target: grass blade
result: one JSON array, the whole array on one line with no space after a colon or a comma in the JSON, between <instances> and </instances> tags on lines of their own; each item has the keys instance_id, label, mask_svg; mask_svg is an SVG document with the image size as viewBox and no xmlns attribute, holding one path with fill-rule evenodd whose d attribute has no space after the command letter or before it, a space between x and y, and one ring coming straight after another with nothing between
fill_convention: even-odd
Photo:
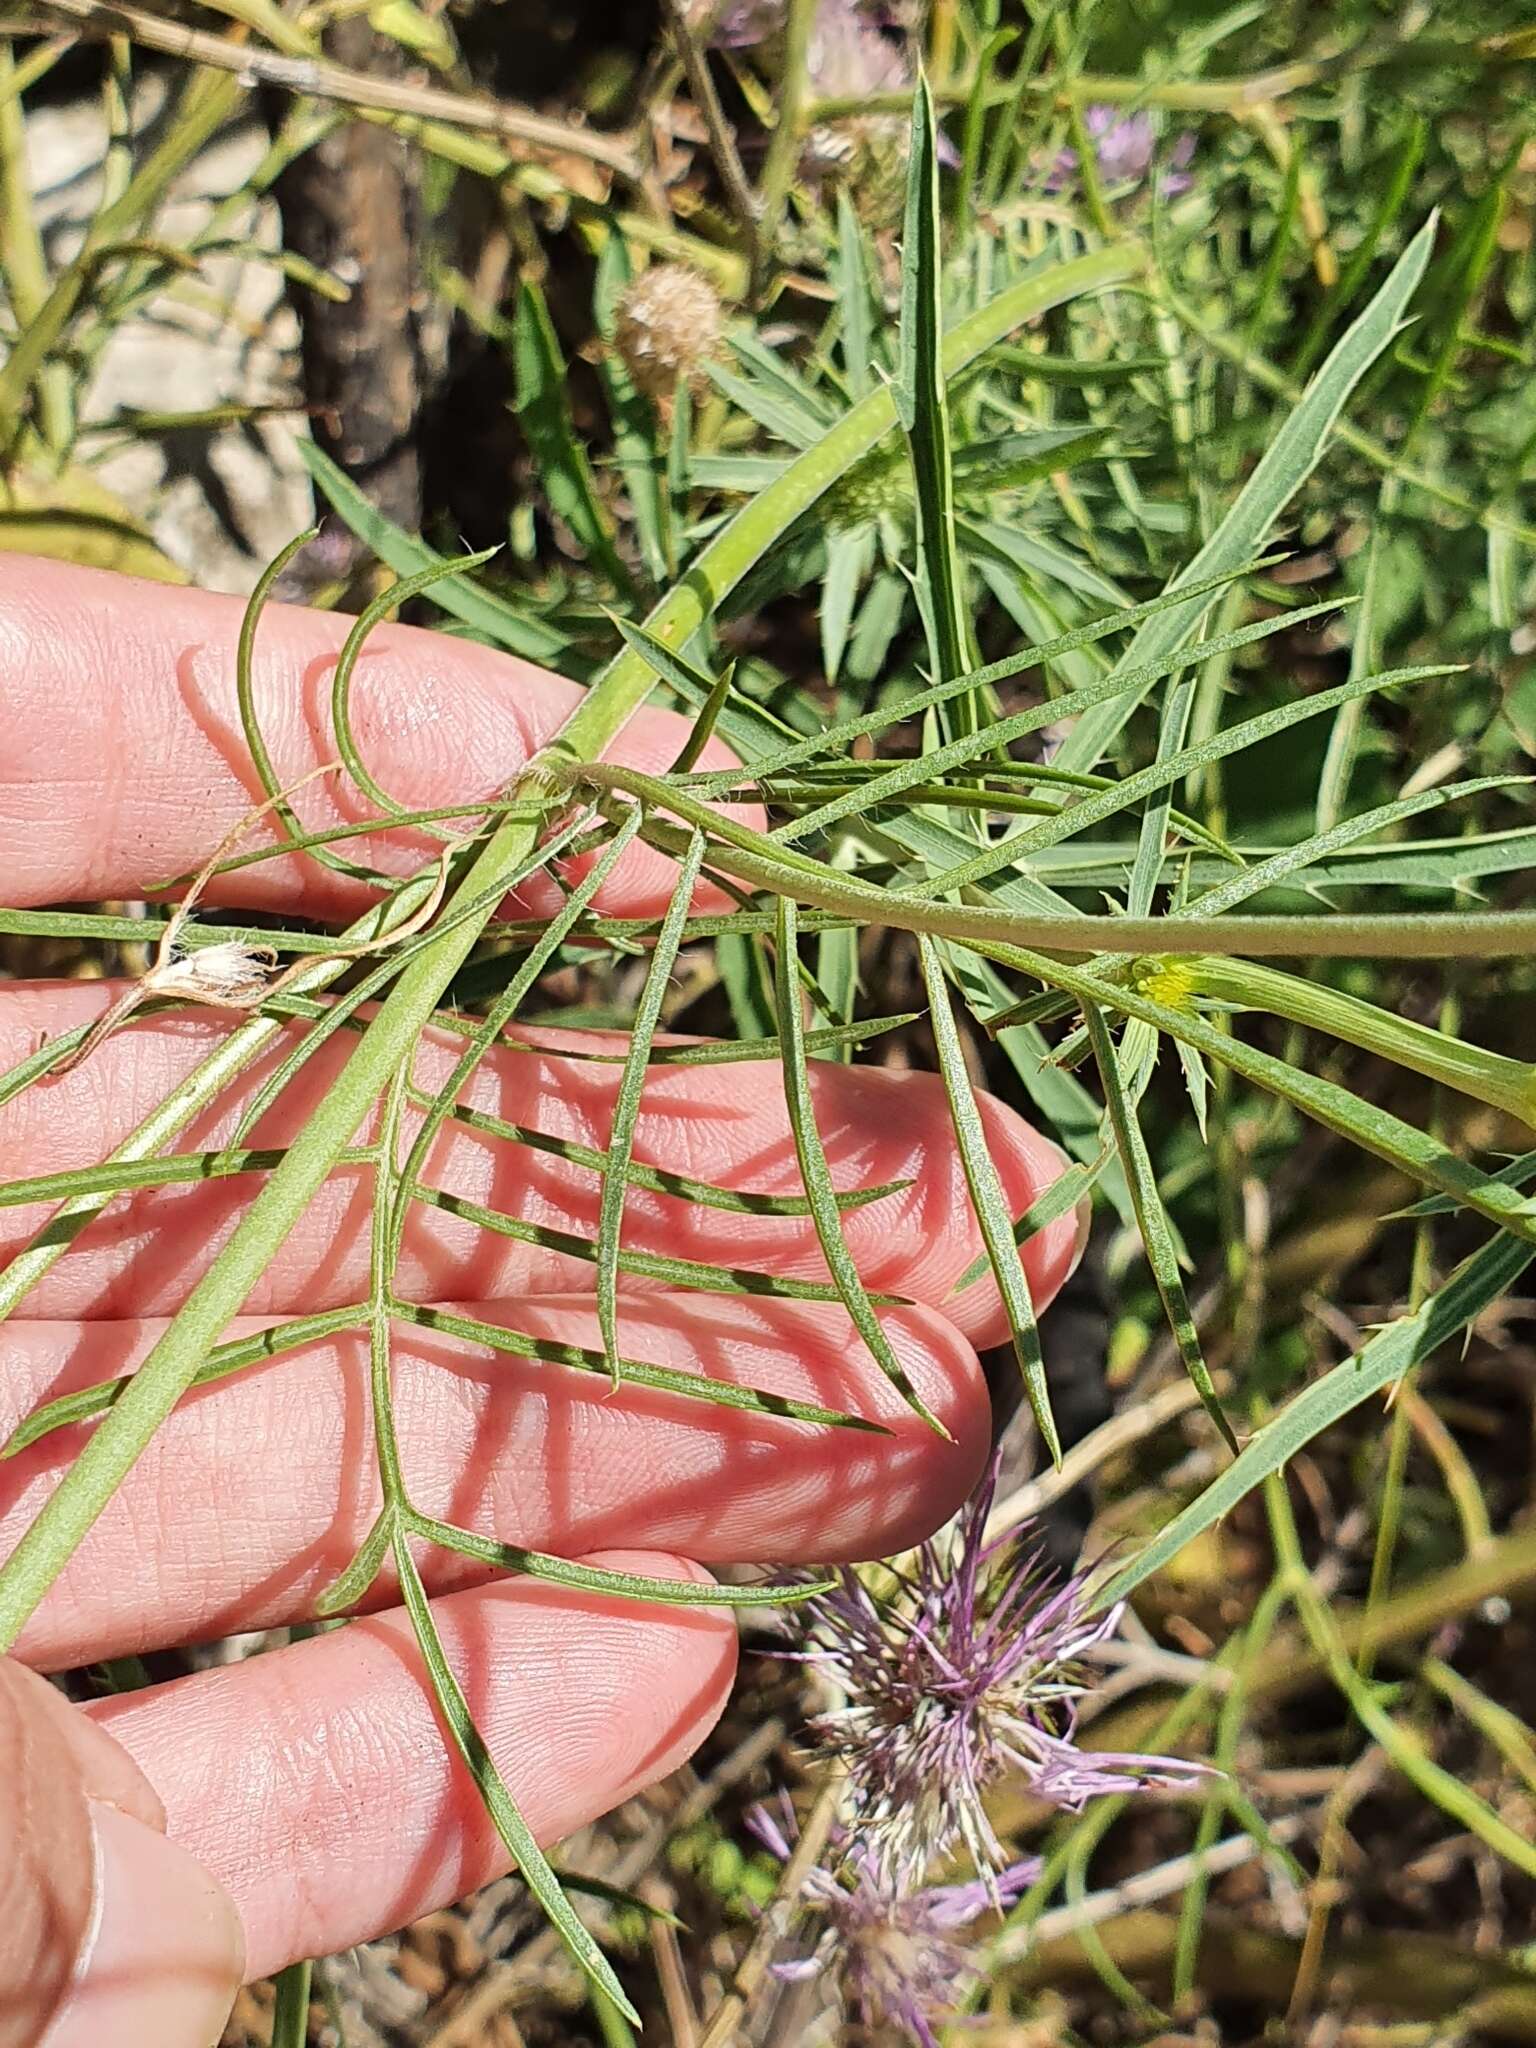
<instances>
[{"instance_id":1,"label":"grass blade","mask_svg":"<svg viewBox=\"0 0 1536 2048\"><path fill-rule=\"evenodd\" d=\"M849 389L856 400L865 397L874 385L874 330L869 266L865 233L848 190L840 182L837 191L838 253L838 301L841 317L841 354Z\"/></svg>"},{"instance_id":2,"label":"grass blade","mask_svg":"<svg viewBox=\"0 0 1536 2048\"><path fill-rule=\"evenodd\" d=\"M1423 277L1433 243L1435 223L1432 218L1415 236L1376 295L1342 337L1277 433L1239 496L1210 539L1174 581L1174 592L1249 559L1262 548L1275 520L1321 459L1330 431L1361 378L1401 329L1406 310ZM1141 700L1135 693L1111 698L1080 721L1057 756L1062 766L1086 770L1096 767ZM1183 643L1200 618L1205 601L1192 597L1188 603L1159 615L1140 632L1122 660L1126 669L1155 662Z\"/></svg>"},{"instance_id":3,"label":"grass blade","mask_svg":"<svg viewBox=\"0 0 1536 2048\"><path fill-rule=\"evenodd\" d=\"M314 483L348 527L402 579L429 568L449 568L448 560L385 518L330 459L313 442L301 441L297 449ZM569 643L563 634L460 574L448 575L433 588L433 603L479 636L516 654L549 665L560 665Z\"/></svg>"},{"instance_id":4,"label":"grass blade","mask_svg":"<svg viewBox=\"0 0 1536 2048\"><path fill-rule=\"evenodd\" d=\"M942 277L937 149L933 103L926 77L920 73L913 100L906 196L897 374L892 393L911 459L917 506L919 600L929 632L935 674L940 682L950 681L972 666L967 657L969 634L963 606L961 569L957 552L949 422L941 361ZM949 739L974 730L985 720L984 701L979 692L968 692L952 700L941 714L941 729Z\"/></svg>"},{"instance_id":5,"label":"grass blade","mask_svg":"<svg viewBox=\"0 0 1536 2048\"><path fill-rule=\"evenodd\" d=\"M515 407L533 456L538 481L552 508L615 589L626 592L632 585L629 574L617 552L610 523L602 506L586 451L573 426L567 397L565 365L543 293L533 278L522 278L513 325L512 350L516 376Z\"/></svg>"}]
</instances>

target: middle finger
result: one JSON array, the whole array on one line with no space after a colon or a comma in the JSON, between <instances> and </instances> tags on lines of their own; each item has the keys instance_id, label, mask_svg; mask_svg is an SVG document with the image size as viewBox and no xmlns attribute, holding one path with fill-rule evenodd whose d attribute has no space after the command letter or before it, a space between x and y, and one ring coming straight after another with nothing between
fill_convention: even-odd
<instances>
[{"instance_id":1,"label":"middle finger","mask_svg":"<svg viewBox=\"0 0 1536 2048\"><path fill-rule=\"evenodd\" d=\"M812 1061L812 1101L835 1185L845 1191L906 1179L909 1187L843 1216L844 1237L868 1287L941 1309L976 1346L1000 1342L1007 1326L991 1277L955 1294L955 1284L981 1246L953 1141L947 1099L937 1076ZM25 1300L27 1317L114 1317L173 1313L234 1229L258 1185L250 1174L116 1197ZM30 1088L0 1112L0 1182L92 1165L107 1156L232 1026L227 1019L195 1014L134 1020L59 1081ZM802 1189L777 1065L758 1062L704 1067L656 1066L648 1076L634 1146L635 1161L741 1190L792 1197ZM591 1262L417 1203L405 1234L396 1290L408 1300L477 1299L591 1289ZM437 1136L424 1183L526 1225L592 1239L602 1186L598 1173L454 1123ZM483 1063L461 1099L498 1119L602 1151L607 1146L621 1069L553 1047L622 1048L623 1040L547 1032L548 1050L498 1050ZM649 1189L631 1188L625 1206L624 1245L637 1251L827 1284L827 1272L811 1219L724 1211ZM366 1289L371 1174L360 1166L340 1169L320 1191L246 1303L254 1313L304 1313L354 1300ZM114 998L112 984L69 984L0 989L0 1071L27 1054L42 1036L88 1021ZM1019 1214L1062 1172L1062 1154L1003 1105L983 1098L982 1112L1009 1206ZM294 1139L355 1043L340 1031L316 1053L246 1142L279 1147ZM188 1127L177 1149L199 1151L229 1141L243 1106L295 1041L287 1032L227 1096ZM1038 1306L1050 1300L1071 1267L1078 1221L1070 1212L1028 1241L1022 1255ZM417 1058L416 1081L429 1090L442 1084L460 1047L444 1034L427 1033ZM50 1212L47 1206L0 1209L0 1262L27 1242Z\"/></svg>"}]
</instances>

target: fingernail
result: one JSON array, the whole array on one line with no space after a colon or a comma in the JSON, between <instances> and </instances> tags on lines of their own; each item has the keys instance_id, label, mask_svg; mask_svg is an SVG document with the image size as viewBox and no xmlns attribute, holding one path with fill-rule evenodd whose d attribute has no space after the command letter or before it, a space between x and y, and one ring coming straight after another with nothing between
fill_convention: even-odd
<instances>
[{"instance_id":1,"label":"fingernail","mask_svg":"<svg viewBox=\"0 0 1536 2048\"><path fill-rule=\"evenodd\" d=\"M95 1895L93 1920L72 1985L43 2041L47 2048L209 2048L219 2039L241 1980L244 1954L243 1933L232 1901L194 1858L156 1831L115 1808L95 1801L90 1803L95 1849Z\"/></svg>"}]
</instances>

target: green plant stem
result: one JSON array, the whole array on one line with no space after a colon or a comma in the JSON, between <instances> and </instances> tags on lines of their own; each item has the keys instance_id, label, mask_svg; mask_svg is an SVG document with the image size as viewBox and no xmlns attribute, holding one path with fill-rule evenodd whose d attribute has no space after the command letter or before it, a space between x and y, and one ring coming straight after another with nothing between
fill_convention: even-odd
<instances>
[{"instance_id":1,"label":"green plant stem","mask_svg":"<svg viewBox=\"0 0 1536 2048\"><path fill-rule=\"evenodd\" d=\"M527 808L509 810L456 892L448 913L482 894L488 899L483 914L446 930L404 967L393 990L364 1029L354 1053L229 1240L28 1528L0 1573L0 1649L16 1637L242 1305L415 1043L493 912L492 893L536 846L559 781L540 757L523 778ZM782 533L897 424L891 391L879 389L856 406L718 534L646 624L667 645L679 648ZM1146 259L1138 247L1122 244L1036 274L996 297L951 332L942 351L945 373L951 377L1029 318L1070 298L1136 275ZM656 672L627 647L602 675L547 749L547 765L599 757L652 691Z\"/></svg>"},{"instance_id":2,"label":"green plant stem","mask_svg":"<svg viewBox=\"0 0 1536 2048\"><path fill-rule=\"evenodd\" d=\"M270 2039L271 2048L305 2048L308 2036L313 1964L307 1960L287 1966L275 1979L275 1998Z\"/></svg>"},{"instance_id":3,"label":"green plant stem","mask_svg":"<svg viewBox=\"0 0 1536 2048\"><path fill-rule=\"evenodd\" d=\"M709 865L760 888L834 914L970 944L992 942L1077 954L1205 953L1217 936L1231 954L1242 956L1386 958L1521 957L1536 949L1536 913L1430 913L1376 918L1347 916L1153 917L1138 919L1110 915L1036 916L973 905L936 903L904 891L867 884L735 823L662 779L609 763L590 763L573 772L575 779L597 788L620 791L713 833ZM646 836L680 854L683 840L651 831Z\"/></svg>"},{"instance_id":4,"label":"green plant stem","mask_svg":"<svg viewBox=\"0 0 1536 2048\"><path fill-rule=\"evenodd\" d=\"M1194 992L1245 1008L1269 1012L1377 1054L1460 1093L1506 1111L1536 1128L1536 1067L1471 1045L1451 1034L1404 1017L1342 991L1257 964L1198 958L1186 968Z\"/></svg>"},{"instance_id":5,"label":"green plant stem","mask_svg":"<svg viewBox=\"0 0 1536 2048\"><path fill-rule=\"evenodd\" d=\"M170 1092L113 1153L110 1165L151 1159L208 1106L281 1034L285 1021L282 1016L262 1014L246 1019ZM112 1196L110 1190L72 1196L0 1273L0 1322L12 1314L33 1286L52 1268ZM361 944L386 934L393 919L407 914L418 889L410 883L383 905L371 909L342 935L342 945ZM345 971L349 960L321 959L292 985L290 996L319 992Z\"/></svg>"},{"instance_id":6,"label":"green plant stem","mask_svg":"<svg viewBox=\"0 0 1536 2048\"><path fill-rule=\"evenodd\" d=\"M765 551L863 457L873 451L898 424L892 390L880 388L858 403L739 513L696 559L681 583L646 621L648 632L671 649L681 649ZM1137 244L1124 241L1111 250L1099 250L1023 279L953 328L945 338L941 362L948 381L1026 321L1069 300L1132 279L1145 268L1146 254ZM594 760L655 686L655 671L643 654L627 646L600 678L551 747L551 755L569 761Z\"/></svg>"},{"instance_id":7,"label":"green plant stem","mask_svg":"<svg viewBox=\"0 0 1536 2048\"><path fill-rule=\"evenodd\" d=\"M25 396L46 365L95 274L99 257L111 245L132 234L183 165L195 155L232 113L243 90L235 76L194 76L162 141L141 166L118 201L99 212L79 252L56 279L48 294L21 332L0 375L0 434L10 434L19 420Z\"/></svg>"},{"instance_id":8,"label":"green plant stem","mask_svg":"<svg viewBox=\"0 0 1536 2048\"><path fill-rule=\"evenodd\" d=\"M789 0L784 23L782 63L779 70L777 115L764 164L759 196L757 231L753 247L752 290L754 298L761 294L801 152L802 138L801 111L806 95L810 38L817 11L817 0Z\"/></svg>"},{"instance_id":9,"label":"green plant stem","mask_svg":"<svg viewBox=\"0 0 1536 2048\"><path fill-rule=\"evenodd\" d=\"M0 37L0 269L12 318L23 331L34 321L48 297L48 267L29 183L20 79L24 67L17 64L10 40ZM43 441L54 455L62 455L68 444L72 412L68 366L63 361L46 363L39 376L39 428Z\"/></svg>"},{"instance_id":10,"label":"green plant stem","mask_svg":"<svg viewBox=\"0 0 1536 2048\"><path fill-rule=\"evenodd\" d=\"M408 964L306 1126L262 1189L232 1236L26 1531L0 1574L0 1648L8 1648L183 1392L330 1173L338 1154L349 1145L393 1073L400 1067L479 935L479 923L466 921ZM518 865L538 836L541 813L508 814L461 886L470 895L487 892L498 878Z\"/></svg>"}]
</instances>

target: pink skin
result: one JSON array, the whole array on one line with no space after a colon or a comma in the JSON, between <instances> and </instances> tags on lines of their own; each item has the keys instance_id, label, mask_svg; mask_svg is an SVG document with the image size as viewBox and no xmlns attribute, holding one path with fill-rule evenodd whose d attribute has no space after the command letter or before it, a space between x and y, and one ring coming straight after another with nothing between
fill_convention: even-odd
<instances>
[{"instance_id":1,"label":"pink skin","mask_svg":"<svg viewBox=\"0 0 1536 2048\"><path fill-rule=\"evenodd\" d=\"M875 1554L914 1543L959 1505L985 1456L987 1403L974 1350L1004 1333L991 1281L953 1291L979 1246L935 1079L816 1064L816 1110L839 1187L910 1178L912 1187L847 1216L847 1236L867 1283L913 1304L885 1312L894 1348L955 1439L947 1444L912 1420L833 1305L744 1301L624 1281L620 1338L628 1356L878 1418L889 1434L858 1434L717 1410L402 1329L396 1394L406 1471L419 1506L510 1541L675 1576L735 1558L782 1565ZM59 1737L90 1803L131 1817L97 1825L98 1868L143 1856L163 1810L169 1841L144 1895L169 1897L210 1873L235 1903L250 1975L354 1942L455 1898L506 1866L468 1780L449 1755L389 1580L380 1613L344 1631L87 1710L116 1744ZM0 559L0 656L7 720L0 760L0 896L21 904L129 895L197 862L254 800L235 715L232 652L240 608L228 600L12 558ZM176 1411L29 1625L20 1652L41 1669L300 1618L361 1537L375 1504L362 1340L347 1333L210 1388ZM736 1631L718 1610L643 1610L486 1574L430 1549L420 1559L453 1661L509 1782L541 1840L556 1839L677 1765L707 1732L729 1691ZM254 1184L234 1180L117 1199L0 1334L0 1432L49 1395L132 1369L236 1222ZM386 627L361 664L354 715L361 747L383 786L414 804L467 800L500 787L576 701L572 685L468 643ZM0 1110L0 1180L97 1161L231 1021L213 1015L134 1021L66 1077ZM661 1069L647 1085L636 1159L742 1189L794 1192L795 1160L775 1068ZM486 1235L438 1211L420 1210L407 1238L402 1291L534 1335L596 1345L591 1264ZM436 1141L428 1181L510 1214L590 1236L600 1184L592 1174L457 1127ZM466 1098L503 1118L601 1147L618 1070L569 1056L594 1041L546 1032L537 1051L498 1053ZM256 664L262 722L284 781L324 760L329 671L346 622L272 609ZM815 1280L826 1277L809 1222L707 1210L637 1189L626 1204L626 1245ZM344 1172L321 1194L249 1306L260 1321L358 1297L365 1268L365 1188ZM111 1002L109 984L0 986L0 1068ZM366 898L302 861L246 869L225 899L295 914L351 915ZM8 1551L83 1439L71 1430L0 1468L0 1552ZM1002 1105L984 1107L1011 1204L1020 1210L1061 1171L1061 1155ZM668 863L642 848L622 861L602 900L620 914L654 914L668 890ZM1037 1304L1049 1302L1077 1254L1078 1219L1065 1216L1023 1253ZM261 1125L256 1143L283 1143L349 1048L334 1042ZM664 766L681 745L682 723L656 712L631 723L615 757ZM204 1147L230 1131L262 1067L178 1143ZM310 824L363 814L328 780L295 800ZM2 1210L0 1261L48 1212ZM408 869L424 852L380 834L365 858ZM174 2046L161 2015L101 2036ZM104 1754L145 1810L99 1790ZM419 1079L441 1075L452 1050L434 1039L420 1054ZM86 2039L103 2015L73 2010L68 2023ZM102 1941L133 1946L109 1912ZM0 2048L41 2039L0 2026ZM22 1729L38 1695L20 1690Z\"/></svg>"}]
</instances>

